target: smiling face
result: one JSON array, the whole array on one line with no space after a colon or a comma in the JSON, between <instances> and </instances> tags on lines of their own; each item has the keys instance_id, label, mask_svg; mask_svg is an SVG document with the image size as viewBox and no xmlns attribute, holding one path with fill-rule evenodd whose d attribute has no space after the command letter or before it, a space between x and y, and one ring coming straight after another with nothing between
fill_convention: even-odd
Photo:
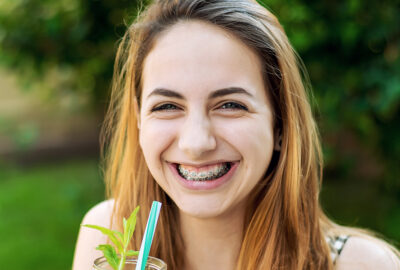
<instances>
[{"instance_id":1,"label":"smiling face","mask_svg":"<svg viewBox=\"0 0 400 270\"><path fill-rule=\"evenodd\" d=\"M274 139L272 107L267 96L262 76L260 58L242 42L221 28L204 22L191 21L177 23L158 37L152 49L144 61L142 83L142 98L140 112L140 144L150 171L157 182L176 204L182 213L202 218L218 217L242 205L266 172L273 152Z\"/></svg>"}]
</instances>

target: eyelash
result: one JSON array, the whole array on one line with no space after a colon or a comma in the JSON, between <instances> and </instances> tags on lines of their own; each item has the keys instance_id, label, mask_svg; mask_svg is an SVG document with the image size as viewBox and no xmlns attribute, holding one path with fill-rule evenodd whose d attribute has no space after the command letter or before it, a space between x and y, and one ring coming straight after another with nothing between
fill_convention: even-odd
<instances>
[{"instance_id":1,"label":"eyelash","mask_svg":"<svg viewBox=\"0 0 400 270\"><path fill-rule=\"evenodd\" d=\"M227 102L223 104L219 107L221 108L225 106L224 110L225 109L234 110L243 110L248 111L248 108L245 106L241 104L234 102ZM229 105L229 107L226 106Z\"/></svg>"},{"instance_id":2,"label":"eyelash","mask_svg":"<svg viewBox=\"0 0 400 270\"><path fill-rule=\"evenodd\" d=\"M248 111L248 108L245 106L241 104L234 102L227 102L218 107L219 108L230 110L241 110ZM166 103L159 106L155 107L151 109L151 112L164 111L170 111L180 109L179 107L175 105L170 103Z\"/></svg>"},{"instance_id":3,"label":"eyelash","mask_svg":"<svg viewBox=\"0 0 400 270\"><path fill-rule=\"evenodd\" d=\"M159 106L155 107L151 109L151 112L162 111L169 111L178 109L179 108L175 105L170 103L165 103L167 104L163 104ZM171 108L172 107L174 108Z\"/></svg>"}]
</instances>

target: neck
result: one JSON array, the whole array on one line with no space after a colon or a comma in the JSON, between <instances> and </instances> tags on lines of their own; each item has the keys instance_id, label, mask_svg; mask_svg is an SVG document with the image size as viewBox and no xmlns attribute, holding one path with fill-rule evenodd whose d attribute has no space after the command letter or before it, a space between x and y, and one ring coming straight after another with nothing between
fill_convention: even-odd
<instances>
[{"instance_id":1,"label":"neck","mask_svg":"<svg viewBox=\"0 0 400 270\"><path fill-rule=\"evenodd\" d=\"M185 270L209 270L213 269L226 270L230 270L235 269L237 260L241 246L243 234L244 212L244 207L236 207L236 209L231 213L216 217L210 218L199 218L188 215L184 213L180 213L180 218L182 234L185 245Z\"/></svg>"}]
</instances>

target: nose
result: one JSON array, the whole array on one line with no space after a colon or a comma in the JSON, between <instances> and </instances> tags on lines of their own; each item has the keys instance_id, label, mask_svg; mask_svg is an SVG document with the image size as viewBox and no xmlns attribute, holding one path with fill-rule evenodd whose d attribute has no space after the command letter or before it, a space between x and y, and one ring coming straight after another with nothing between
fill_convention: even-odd
<instances>
[{"instance_id":1,"label":"nose","mask_svg":"<svg viewBox=\"0 0 400 270\"><path fill-rule=\"evenodd\" d=\"M187 117L179 135L179 147L188 157L193 159L197 159L201 157L208 152L214 150L216 147L216 140L214 136L211 123L207 116L198 113Z\"/></svg>"}]
</instances>

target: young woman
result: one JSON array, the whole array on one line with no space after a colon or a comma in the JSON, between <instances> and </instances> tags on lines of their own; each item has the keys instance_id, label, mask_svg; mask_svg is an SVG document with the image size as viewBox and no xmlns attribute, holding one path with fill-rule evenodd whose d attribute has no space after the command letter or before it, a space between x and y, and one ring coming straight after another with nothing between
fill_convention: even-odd
<instances>
[{"instance_id":1,"label":"young woman","mask_svg":"<svg viewBox=\"0 0 400 270\"><path fill-rule=\"evenodd\" d=\"M120 229L122 217L127 217L138 204L141 208L136 231L132 244L134 249L139 249L151 202L158 199L163 205L151 253L166 262L169 269L231 269L400 269L399 254L394 248L362 231L338 226L325 217L319 205L318 197L321 178L322 158L317 130L303 84L300 63L277 19L263 7L251 0L159 0L151 4L128 29L121 43L117 54L111 103L104 127L105 175L110 199L91 209L82 222ZM94 247L107 241L98 231L82 228L78 238L73 269L90 269L95 258L102 255Z\"/></svg>"}]
</instances>

